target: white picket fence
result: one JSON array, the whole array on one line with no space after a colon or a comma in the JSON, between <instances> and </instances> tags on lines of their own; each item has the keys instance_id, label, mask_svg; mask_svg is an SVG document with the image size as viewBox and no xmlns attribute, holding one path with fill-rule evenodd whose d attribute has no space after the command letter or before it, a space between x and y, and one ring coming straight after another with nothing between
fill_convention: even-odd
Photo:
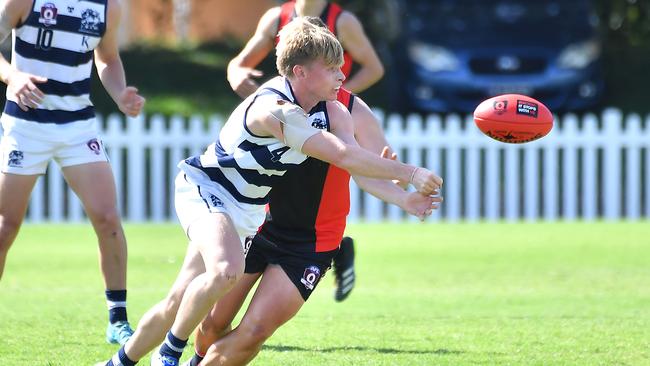
<instances>
[{"instance_id":1,"label":"white picket fence","mask_svg":"<svg viewBox=\"0 0 650 366\"><path fill-rule=\"evenodd\" d=\"M570 114L556 119L556 125L550 134L541 140L521 145L508 145L491 140L475 128L470 116L451 115L444 117L432 115L424 119L419 116L383 115L381 111L376 111L384 125L388 139L403 161L431 168L444 178L444 205L429 220L467 221L486 220L592 220L602 218L609 220L650 218L650 116L644 120L638 115L624 116L616 109L607 109L602 116L587 115L582 118ZM206 121L200 117L184 118L154 116L147 121L142 118L125 120L121 116L113 115L102 121L103 139L108 149L117 184L124 220L136 222L176 220L173 205L173 179L177 171L176 165L181 159L201 151L216 138L223 119L216 116ZM54 164L43 179L39 180L31 199L27 220L31 222L52 221L83 221L85 217L79 201L66 185ZM413 220L396 207L388 205L361 191L352 183L350 221Z\"/></svg>"}]
</instances>

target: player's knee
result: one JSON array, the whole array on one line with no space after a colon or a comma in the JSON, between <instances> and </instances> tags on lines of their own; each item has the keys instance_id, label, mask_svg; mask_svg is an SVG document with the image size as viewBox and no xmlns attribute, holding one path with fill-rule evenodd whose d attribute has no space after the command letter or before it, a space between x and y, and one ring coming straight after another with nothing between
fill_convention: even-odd
<instances>
[{"instance_id":1,"label":"player's knee","mask_svg":"<svg viewBox=\"0 0 650 366\"><path fill-rule=\"evenodd\" d=\"M239 326L242 327L243 334L246 338L251 346L263 344L267 339L271 337L275 330L275 328L269 325L262 322L251 322L251 323Z\"/></svg>"},{"instance_id":2,"label":"player's knee","mask_svg":"<svg viewBox=\"0 0 650 366\"><path fill-rule=\"evenodd\" d=\"M111 207L95 210L88 213L98 230L107 231L117 231L121 224L121 219L119 213L115 207Z\"/></svg>"},{"instance_id":3,"label":"player's knee","mask_svg":"<svg viewBox=\"0 0 650 366\"><path fill-rule=\"evenodd\" d=\"M15 218L7 216L0 216L0 252L6 253L11 245L22 223L22 218Z\"/></svg>"},{"instance_id":4,"label":"player's knee","mask_svg":"<svg viewBox=\"0 0 650 366\"><path fill-rule=\"evenodd\" d=\"M215 337L219 337L226 333L230 330L230 324L225 324L216 320L211 318L207 318L200 324L199 329L200 332L205 335Z\"/></svg>"},{"instance_id":5,"label":"player's knee","mask_svg":"<svg viewBox=\"0 0 650 366\"><path fill-rule=\"evenodd\" d=\"M206 273L208 285L216 291L223 289L231 289L239 279L243 276L244 270L244 266L243 261L223 261L214 266L212 270Z\"/></svg>"}]
</instances>

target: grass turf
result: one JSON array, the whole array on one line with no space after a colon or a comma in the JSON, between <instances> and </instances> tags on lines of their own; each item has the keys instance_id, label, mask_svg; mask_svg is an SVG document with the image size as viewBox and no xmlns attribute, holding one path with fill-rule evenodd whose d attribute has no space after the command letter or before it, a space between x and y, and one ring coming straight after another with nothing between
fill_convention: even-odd
<instances>
[{"instance_id":1,"label":"grass turf","mask_svg":"<svg viewBox=\"0 0 650 366\"><path fill-rule=\"evenodd\" d=\"M650 225L642 223L472 224L351 224L347 233L356 239L358 283L350 298L341 304L332 301L333 277L329 273L299 315L275 333L253 364L258 365L650 365L650 240ZM118 348L104 343L103 334L107 318L92 229L86 225L26 225L12 249L0 287L0 362L5 365L89 365L109 357ZM179 226L171 225L126 225L129 242L129 316L134 322L167 292L180 266L186 243ZM185 358L192 353L189 346Z\"/></svg>"}]
</instances>

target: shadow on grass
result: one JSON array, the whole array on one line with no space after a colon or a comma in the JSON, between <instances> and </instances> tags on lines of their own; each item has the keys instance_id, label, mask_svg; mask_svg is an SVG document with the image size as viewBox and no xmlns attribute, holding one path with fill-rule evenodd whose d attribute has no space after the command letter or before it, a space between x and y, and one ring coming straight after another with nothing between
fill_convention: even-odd
<instances>
[{"instance_id":1,"label":"shadow on grass","mask_svg":"<svg viewBox=\"0 0 650 366\"><path fill-rule=\"evenodd\" d=\"M367 351L389 354L426 354L449 355L455 355L465 353L461 351L444 349L428 350L411 350L405 349L383 348L366 347L354 346L350 347L346 346L339 347L319 348L308 348L297 346L267 345L263 345L263 349L265 350L281 352L293 351L304 352L323 352L330 353L342 351L356 351L369 352Z\"/></svg>"}]
</instances>

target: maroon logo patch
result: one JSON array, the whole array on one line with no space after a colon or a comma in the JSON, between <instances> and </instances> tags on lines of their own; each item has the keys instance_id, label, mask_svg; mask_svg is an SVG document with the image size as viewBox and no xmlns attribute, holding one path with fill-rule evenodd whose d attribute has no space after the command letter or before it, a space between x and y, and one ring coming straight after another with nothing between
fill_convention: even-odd
<instances>
[{"instance_id":1,"label":"maroon logo patch","mask_svg":"<svg viewBox=\"0 0 650 366\"><path fill-rule=\"evenodd\" d=\"M99 141L96 139L94 138L90 140L87 143L88 148L97 155L99 155L101 152L101 145Z\"/></svg>"},{"instance_id":2,"label":"maroon logo patch","mask_svg":"<svg viewBox=\"0 0 650 366\"><path fill-rule=\"evenodd\" d=\"M316 266L310 266L305 269L303 276L300 281L308 290L313 290L318 281L320 277L320 269Z\"/></svg>"},{"instance_id":3,"label":"maroon logo patch","mask_svg":"<svg viewBox=\"0 0 650 366\"><path fill-rule=\"evenodd\" d=\"M58 11L56 7L53 3L45 3L41 8L40 12L39 23L43 24L47 26L56 25L57 23L57 17Z\"/></svg>"}]
</instances>

